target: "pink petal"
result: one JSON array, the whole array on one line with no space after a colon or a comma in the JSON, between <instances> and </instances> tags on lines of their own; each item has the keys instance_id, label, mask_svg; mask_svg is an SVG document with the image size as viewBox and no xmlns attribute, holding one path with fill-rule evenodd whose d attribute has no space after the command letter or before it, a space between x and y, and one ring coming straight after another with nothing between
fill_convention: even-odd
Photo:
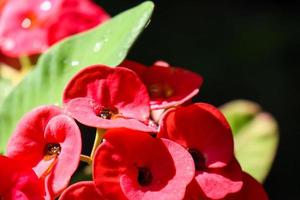
<instances>
[{"instance_id":1,"label":"pink petal","mask_svg":"<svg viewBox=\"0 0 300 200\"><path fill-rule=\"evenodd\" d=\"M206 171L200 172L196 172L195 178L199 186L206 197L213 199L220 199L224 198L227 194L234 193L240 191L243 185L242 176L242 172L240 167L237 161L233 160L228 166L221 168L217 169L210 169Z\"/></svg>"},{"instance_id":2,"label":"pink petal","mask_svg":"<svg viewBox=\"0 0 300 200\"><path fill-rule=\"evenodd\" d=\"M123 116L112 119L104 119L98 116L97 112L99 106L93 99L87 98L77 98L72 100L66 104L66 109L72 117L78 120L79 122L88 126L100 128L104 129L115 128L127 128L148 132L156 132L157 128L153 125L153 126L148 125L135 119L131 118L123 117Z\"/></svg>"},{"instance_id":3,"label":"pink petal","mask_svg":"<svg viewBox=\"0 0 300 200\"><path fill-rule=\"evenodd\" d=\"M81 136L80 131L73 119L67 116L63 115L59 115L51 119L46 128L45 133L45 139L47 143L59 143L61 147L61 152L57 158L57 162L48 176L46 183L46 187L47 187L51 196L55 196L61 192L67 186L69 182L71 177L77 168L80 160L81 148Z\"/></svg>"}]
</instances>

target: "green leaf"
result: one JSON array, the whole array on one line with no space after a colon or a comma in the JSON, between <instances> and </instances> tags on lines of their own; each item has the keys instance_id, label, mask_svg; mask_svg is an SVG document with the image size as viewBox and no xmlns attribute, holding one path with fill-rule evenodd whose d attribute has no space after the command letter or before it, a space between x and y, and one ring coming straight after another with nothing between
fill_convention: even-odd
<instances>
[{"instance_id":1,"label":"green leaf","mask_svg":"<svg viewBox=\"0 0 300 200\"><path fill-rule=\"evenodd\" d=\"M152 2L144 2L138 6L123 13L113 18L104 24L91 30L69 38L50 48L46 53L42 55L38 61L37 66L12 92L5 100L0 112L0 152L4 152L7 141L10 135L13 131L17 123L24 114L33 108L45 104L54 104L61 105L61 98L64 87L73 75L83 68L95 64L105 64L109 66L116 66L124 59L137 37L145 27L149 21L154 6Z\"/></svg>"},{"instance_id":2,"label":"green leaf","mask_svg":"<svg viewBox=\"0 0 300 200\"><path fill-rule=\"evenodd\" d=\"M257 113L261 111L261 109L259 105L249 101L245 100L236 100L225 104L225 105L221 107L221 109L231 127L233 134L237 134L240 130L242 128L254 118Z\"/></svg>"},{"instance_id":3,"label":"green leaf","mask_svg":"<svg viewBox=\"0 0 300 200\"><path fill-rule=\"evenodd\" d=\"M250 174L258 180L258 181L263 182L267 176L270 170L277 150L279 138L279 132L276 120L268 113L261 111L260 106L253 102L242 100L236 100L228 103L221 107L221 109L227 119L233 130L235 147L235 154L242 167L242 169Z\"/></svg>"}]
</instances>

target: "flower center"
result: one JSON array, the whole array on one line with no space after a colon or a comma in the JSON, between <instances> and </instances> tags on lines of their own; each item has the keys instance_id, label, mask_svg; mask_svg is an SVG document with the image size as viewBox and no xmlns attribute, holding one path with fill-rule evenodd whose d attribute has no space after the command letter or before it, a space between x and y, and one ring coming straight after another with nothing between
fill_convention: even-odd
<instances>
[{"instance_id":1,"label":"flower center","mask_svg":"<svg viewBox=\"0 0 300 200\"><path fill-rule=\"evenodd\" d=\"M142 186L146 186L150 184L151 183L153 178L152 175L151 171L148 168L144 167L139 167L138 170L138 174L137 179L138 183Z\"/></svg>"},{"instance_id":2,"label":"flower center","mask_svg":"<svg viewBox=\"0 0 300 200\"><path fill-rule=\"evenodd\" d=\"M100 118L107 119L111 119L113 116L118 114L118 110L115 108L113 108L105 107L101 109L98 115Z\"/></svg>"},{"instance_id":3,"label":"flower center","mask_svg":"<svg viewBox=\"0 0 300 200\"><path fill-rule=\"evenodd\" d=\"M61 152L61 147L59 143L48 143L45 147L45 153L44 151L46 157L52 158L54 156L58 156Z\"/></svg>"},{"instance_id":4,"label":"flower center","mask_svg":"<svg viewBox=\"0 0 300 200\"><path fill-rule=\"evenodd\" d=\"M205 158L201 152L200 152L196 149L191 148L189 149L188 150L188 151L192 157L194 161L195 167L196 170L200 170L202 171L206 168L205 163Z\"/></svg>"},{"instance_id":5,"label":"flower center","mask_svg":"<svg viewBox=\"0 0 300 200\"><path fill-rule=\"evenodd\" d=\"M21 27L25 29L29 29L33 28L38 25L39 22L38 22L36 14L32 12L29 12L29 14L28 12L24 18L21 23Z\"/></svg>"},{"instance_id":6,"label":"flower center","mask_svg":"<svg viewBox=\"0 0 300 200\"><path fill-rule=\"evenodd\" d=\"M167 98L173 95L174 93L174 91L169 85L165 84L166 85L160 84L151 84L148 88L149 93L152 98Z\"/></svg>"}]
</instances>

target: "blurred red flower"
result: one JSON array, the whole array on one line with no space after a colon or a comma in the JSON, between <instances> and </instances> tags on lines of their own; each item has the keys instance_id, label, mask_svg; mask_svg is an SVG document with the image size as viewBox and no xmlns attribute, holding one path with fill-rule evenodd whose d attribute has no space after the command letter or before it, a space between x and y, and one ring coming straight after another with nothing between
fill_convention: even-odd
<instances>
[{"instance_id":1,"label":"blurred red flower","mask_svg":"<svg viewBox=\"0 0 300 200\"><path fill-rule=\"evenodd\" d=\"M150 113L149 98L147 91L144 85L133 71L125 68L112 68L101 65L97 65L95 66L87 67L74 76L65 89L63 99L66 109L70 114L73 117L81 123L88 126L107 129L108 128L118 128L122 127L145 131L156 131L155 127L149 125L149 117Z\"/></svg>"},{"instance_id":2,"label":"blurred red flower","mask_svg":"<svg viewBox=\"0 0 300 200\"><path fill-rule=\"evenodd\" d=\"M208 104L202 103L198 103L183 107L173 109L166 113L161 122L160 132L158 133L158 137L170 139L180 144L188 150L192 156L194 160L196 170L194 183L201 189L201 193L206 197L213 199L219 199L224 198L227 194L236 192L240 190L242 186L242 174L240 166L235 160L233 153L233 139L229 125L223 115L214 107Z\"/></svg>"},{"instance_id":3,"label":"blurred red flower","mask_svg":"<svg viewBox=\"0 0 300 200\"><path fill-rule=\"evenodd\" d=\"M39 181L38 178L32 169L27 167L24 162L19 162L13 159L0 155L0 164L1 168L0 173L0 198L3 200L14 200L21 199L40 200L44 199L43 196L43 189L42 185Z\"/></svg>"},{"instance_id":4,"label":"blurred red flower","mask_svg":"<svg viewBox=\"0 0 300 200\"><path fill-rule=\"evenodd\" d=\"M39 179L44 180L46 195L50 198L56 197L68 184L71 176L77 168L79 162L81 151L81 139L80 130L73 119L63 114L61 109L55 106L44 106L35 109L28 113L21 119L9 141L7 148L7 155L9 158L13 158L33 169L39 178Z\"/></svg>"},{"instance_id":5,"label":"blurred red flower","mask_svg":"<svg viewBox=\"0 0 300 200\"><path fill-rule=\"evenodd\" d=\"M3 54L12 57L18 57L24 55L30 55L42 53L44 51L52 44L66 37L93 27L103 22L109 18L109 15L100 7L88 0L8 0L1 11L0 28L0 48Z\"/></svg>"},{"instance_id":6,"label":"blurred red flower","mask_svg":"<svg viewBox=\"0 0 300 200\"><path fill-rule=\"evenodd\" d=\"M132 61L126 60L118 66L125 67L130 69L136 72L147 87L150 97L151 109L161 109L179 105L189 100L193 97L198 93L203 81L202 77L197 74L179 67L171 67L168 63L161 61L155 62L153 66L147 67L139 63Z\"/></svg>"},{"instance_id":7,"label":"blurred red flower","mask_svg":"<svg viewBox=\"0 0 300 200\"><path fill-rule=\"evenodd\" d=\"M186 187L194 177L195 170L192 158L186 150L179 145L167 139L154 138L149 134L134 130L126 129L109 129L104 137L104 141L99 147L95 154L94 163L93 175L96 186L102 193L105 198L109 199L154 200L152 199L179 200L183 198L185 193Z\"/></svg>"}]
</instances>

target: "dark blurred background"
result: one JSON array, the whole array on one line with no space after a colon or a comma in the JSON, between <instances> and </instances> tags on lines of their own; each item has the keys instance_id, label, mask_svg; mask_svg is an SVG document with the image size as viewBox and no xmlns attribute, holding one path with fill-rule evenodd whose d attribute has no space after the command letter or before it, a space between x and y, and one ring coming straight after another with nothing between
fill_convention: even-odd
<instances>
[{"instance_id":1,"label":"dark blurred background","mask_svg":"<svg viewBox=\"0 0 300 200\"><path fill-rule=\"evenodd\" d=\"M141 36L132 49L128 57L149 65L159 59L165 60L176 66L181 66L199 73L205 78L205 82L196 100L207 102L217 106L234 99L240 98L253 100L258 103L267 111L273 114L280 124L280 141L278 153L270 174L264 185L272 200L300 199L300 154L300 117L296 114L300 113L300 57L299 53L300 41L300 1L253 1L249 0L220 2L193 0L171 1L161 0L156 2L156 8L150 25ZM143 1L127 0L116 0L110 1L98 0L99 4L103 6L110 14L114 15Z\"/></svg>"}]
</instances>

